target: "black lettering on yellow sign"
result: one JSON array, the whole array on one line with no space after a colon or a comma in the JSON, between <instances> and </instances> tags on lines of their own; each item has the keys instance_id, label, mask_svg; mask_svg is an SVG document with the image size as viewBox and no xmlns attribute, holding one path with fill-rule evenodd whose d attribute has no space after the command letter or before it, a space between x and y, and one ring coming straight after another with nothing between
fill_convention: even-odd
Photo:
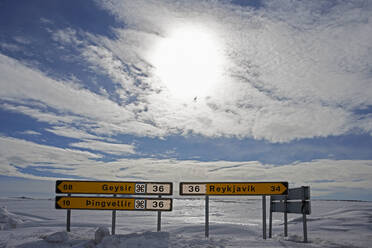
<instances>
[{"instance_id":1,"label":"black lettering on yellow sign","mask_svg":"<svg viewBox=\"0 0 372 248\"><path fill-rule=\"evenodd\" d=\"M239 186L231 185L221 186L209 185L209 192L212 193L220 193L224 194L233 193L242 193L255 192L255 186L253 185Z\"/></svg>"},{"instance_id":2,"label":"black lettering on yellow sign","mask_svg":"<svg viewBox=\"0 0 372 248\"><path fill-rule=\"evenodd\" d=\"M221 182L223 183L206 183L206 194L209 195L274 195L287 194L288 182L247 182L227 183Z\"/></svg>"},{"instance_id":3,"label":"black lettering on yellow sign","mask_svg":"<svg viewBox=\"0 0 372 248\"><path fill-rule=\"evenodd\" d=\"M279 192L281 191L281 190L280 186L272 186L270 187L272 192L277 192L275 191Z\"/></svg>"},{"instance_id":4,"label":"black lettering on yellow sign","mask_svg":"<svg viewBox=\"0 0 372 248\"><path fill-rule=\"evenodd\" d=\"M122 185L112 185L104 184L102 185L102 189L103 191L116 192L114 193L121 192L131 192L132 188L131 190L132 186L130 185L126 185L128 184Z\"/></svg>"},{"instance_id":5,"label":"black lettering on yellow sign","mask_svg":"<svg viewBox=\"0 0 372 248\"><path fill-rule=\"evenodd\" d=\"M86 200L86 202L85 204L87 208L94 207L102 207L100 208L112 207L131 208L132 206L131 202L124 200L111 201L99 200Z\"/></svg>"},{"instance_id":6,"label":"black lettering on yellow sign","mask_svg":"<svg viewBox=\"0 0 372 248\"><path fill-rule=\"evenodd\" d=\"M114 210L134 210L134 204L135 198L124 198L102 197L71 197L58 196L56 199L56 209L91 209Z\"/></svg>"}]
</instances>

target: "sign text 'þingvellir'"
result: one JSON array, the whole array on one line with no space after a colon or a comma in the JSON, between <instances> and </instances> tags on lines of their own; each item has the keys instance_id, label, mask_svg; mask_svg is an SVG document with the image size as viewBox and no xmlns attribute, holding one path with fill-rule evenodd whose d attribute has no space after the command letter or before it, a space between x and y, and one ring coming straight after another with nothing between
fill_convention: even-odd
<instances>
[{"instance_id":1,"label":"sign text '\u00feingvellir'","mask_svg":"<svg viewBox=\"0 0 372 248\"><path fill-rule=\"evenodd\" d=\"M127 198L105 197L74 197L56 196L56 209L79 209L102 210L128 210L137 211L135 210L144 211L172 211L172 198Z\"/></svg>"}]
</instances>

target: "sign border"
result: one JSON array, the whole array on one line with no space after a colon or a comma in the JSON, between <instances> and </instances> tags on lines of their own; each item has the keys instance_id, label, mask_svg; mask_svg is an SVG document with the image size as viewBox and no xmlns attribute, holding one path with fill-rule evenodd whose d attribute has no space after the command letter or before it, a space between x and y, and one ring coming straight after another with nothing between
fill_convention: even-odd
<instances>
[{"instance_id":1,"label":"sign border","mask_svg":"<svg viewBox=\"0 0 372 248\"><path fill-rule=\"evenodd\" d=\"M170 195L168 196L173 195L173 182L163 182L143 181L103 181L83 180L56 180L55 189L55 193L58 194L89 194L89 195L93 194L97 194L114 195L112 194L121 195ZM76 192L71 192L73 193L67 192L63 192L58 189L58 186L64 182L85 182L106 183L131 183L138 184L136 183L151 184L170 184L170 193L143 193L124 194L109 192L111 193L102 193L94 192L96 193Z\"/></svg>"},{"instance_id":2,"label":"sign border","mask_svg":"<svg viewBox=\"0 0 372 248\"><path fill-rule=\"evenodd\" d=\"M109 198L114 198L118 200L123 199L145 200L170 200L171 204L170 205L170 209L165 210L153 209L114 209L114 211L147 211L156 212L160 211L165 212L171 212L173 209L173 198L156 198L136 197L103 197L83 196L56 196L55 199L55 209L70 210L97 210L102 211L100 210L107 211L113 211L113 209L100 209L80 208L64 208L60 207L57 203L61 198L98 198L102 199Z\"/></svg>"},{"instance_id":3,"label":"sign border","mask_svg":"<svg viewBox=\"0 0 372 248\"><path fill-rule=\"evenodd\" d=\"M268 181L262 182L263 181L257 182L251 181L249 182L180 182L179 185L179 195L184 196L264 196L283 195L287 195L288 193L288 182L282 181L271 181L273 182ZM286 189L283 193L279 194L240 194L242 195L236 194L197 194L199 193L193 194L184 194L182 190L182 185L185 184L260 184L263 183L280 183L287 187Z\"/></svg>"}]
</instances>

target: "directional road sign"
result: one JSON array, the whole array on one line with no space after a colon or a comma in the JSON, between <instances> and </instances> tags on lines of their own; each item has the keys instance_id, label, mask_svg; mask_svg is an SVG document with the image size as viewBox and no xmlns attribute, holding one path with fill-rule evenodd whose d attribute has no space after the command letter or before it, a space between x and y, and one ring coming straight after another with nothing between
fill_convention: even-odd
<instances>
[{"instance_id":1,"label":"directional road sign","mask_svg":"<svg viewBox=\"0 0 372 248\"><path fill-rule=\"evenodd\" d=\"M287 194L288 182L200 182L180 182L180 195L283 195Z\"/></svg>"},{"instance_id":2,"label":"directional road sign","mask_svg":"<svg viewBox=\"0 0 372 248\"><path fill-rule=\"evenodd\" d=\"M130 182L108 181L84 181L56 180L56 193L79 194L117 194L140 195L172 195L173 191L171 182Z\"/></svg>"},{"instance_id":3,"label":"directional road sign","mask_svg":"<svg viewBox=\"0 0 372 248\"><path fill-rule=\"evenodd\" d=\"M101 210L112 210L147 211L172 211L172 198L130 198L108 197L73 197L57 196L55 201L55 205L56 209L78 209Z\"/></svg>"}]
</instances>

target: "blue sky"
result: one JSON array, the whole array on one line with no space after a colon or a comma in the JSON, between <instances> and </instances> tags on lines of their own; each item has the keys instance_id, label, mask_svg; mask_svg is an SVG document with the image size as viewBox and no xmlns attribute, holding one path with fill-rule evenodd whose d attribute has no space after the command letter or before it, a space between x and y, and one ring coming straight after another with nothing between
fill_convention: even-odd
<instances>
[{"instance_id":1,"label":"blue sky","mask_svg":"<svg viewBox=\"0 0 372 248\"><path fill-rule=\"evenodd\" d=\"M246 181L288 181L291 187L310 185L315 198L372 200L372 9L371 1L186 1L110 1L15 1L5 0L0 3L0 169L1 195L40 194L48 195L54 192L48 188L58 179L130 180L195 181L227 180ZM34 185L34 190L26 189L24 185Z\"/></svg>"}]
</instances>

